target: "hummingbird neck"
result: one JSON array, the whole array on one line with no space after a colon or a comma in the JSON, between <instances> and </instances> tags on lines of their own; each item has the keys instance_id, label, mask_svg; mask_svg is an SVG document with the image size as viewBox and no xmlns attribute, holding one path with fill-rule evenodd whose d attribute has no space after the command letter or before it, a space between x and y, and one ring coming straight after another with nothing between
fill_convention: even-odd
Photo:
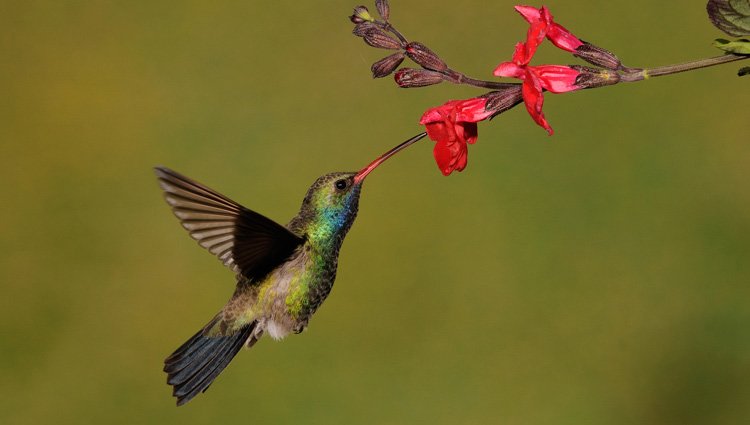
<instances>
[{"instance_id":1,"label":"hummingbird neck","mask_svg":"<svg viewBox=\"0 0 750 425\"><path fill-rule=\"evenodd\" d=\"M356 216L357 210L344 212L334 209L325 209L317 213L314 219L309 221L305 227L304 233L307 237L308 241L313 247L322 252L337 251L341 245Z\"/></svg>"},{"instance_id":2,"label":"hummingbird neck","mask_svg":"<svg viewBox=\"0 0 750 425\"><path fill-rule=\"evenodd\" d=\"M345 236L357 215L361 185L353 182L356 172L336 172L327 174L318 178L308 190L298 214L287 226L295 233L306 238L309 245L321 253L338 250Z\"/></svg>"}]
</instances>

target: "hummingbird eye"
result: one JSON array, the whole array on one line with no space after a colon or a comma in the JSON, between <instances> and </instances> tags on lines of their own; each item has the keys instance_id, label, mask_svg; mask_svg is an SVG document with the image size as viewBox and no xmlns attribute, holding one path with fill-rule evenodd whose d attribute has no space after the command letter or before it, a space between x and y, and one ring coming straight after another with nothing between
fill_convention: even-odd
<instances>
[{"instance_id":1,"label":"hummingbird eye","mask_svg":"<svg viewBox=\"0 0 750 425\"><path fill-rule=\"evenodd\" d=\"M347 186L347 181L342 179L343 180L337 180L335 183L335 185L336 189L341 190L345 189Z\"/></svg>"}]
</instances>

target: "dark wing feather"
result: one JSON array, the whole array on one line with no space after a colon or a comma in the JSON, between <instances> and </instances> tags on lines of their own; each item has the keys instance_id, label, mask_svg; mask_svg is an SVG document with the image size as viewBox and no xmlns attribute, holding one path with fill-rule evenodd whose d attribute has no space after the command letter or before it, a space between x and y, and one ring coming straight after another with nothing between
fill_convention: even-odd
<instances>
[{"instance_id":1,"label":"dark wing feather","mask_svg":"<svg viewBox=\"0 0 750 425\"><path fill-rule=\"evenodd\" d=\"M260 279L279 264L287 259L304 240L279 224L259 214L244 207L213 190L165 167L156 167L155 171L167 202L183 226L200 245L216 256L227 267L251 280Z\"/></svg>"}]
</instances>

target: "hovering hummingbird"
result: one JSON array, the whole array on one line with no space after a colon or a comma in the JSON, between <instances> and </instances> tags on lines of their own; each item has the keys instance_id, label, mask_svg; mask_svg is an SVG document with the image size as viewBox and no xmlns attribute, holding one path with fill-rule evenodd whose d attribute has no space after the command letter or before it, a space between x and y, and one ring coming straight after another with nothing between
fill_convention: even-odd
<instances>
[{"instance_id":1,"label":"hovering hummingbird","mask_svg":"<svg viewBox=\"0 0 750 425\"><path fill-rule=\"evenodd\" d=\"M220 312L163 362L178 407L207 389L243 346L250 348L267 332L276 341L293 332L298 334L306 328L311 317L329 294L335 280L339 251L345 236L356 218L362 183L369 173L394 154L423 138L427 134L421 133L390 150L358 172L334 172L319 177L308 190L299 212L285 227L239 204L211 189L165 167L156 167L155 171L167 202L190 236L236 273L237 284L233 295Z\"/></svg>"}]
</instances>

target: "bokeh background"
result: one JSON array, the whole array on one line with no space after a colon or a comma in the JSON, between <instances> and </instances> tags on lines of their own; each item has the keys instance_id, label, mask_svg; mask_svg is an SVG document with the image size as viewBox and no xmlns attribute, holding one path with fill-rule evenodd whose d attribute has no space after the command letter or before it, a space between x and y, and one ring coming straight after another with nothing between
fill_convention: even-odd
<instances>
[{"instance_id":1,"label":"bokeh background","mask_svg":"<svg viewBox=\"0 0 750 425\"><path fill-rule=\"evenodd\" d=\"M162 360L214 314L233 291L233 275L191 240L165 206L150 167L165 164L213 187L249 207L284 223L295 214L308 185L328 171L357 169L393 145L420 131L417 121L427 107L483 93L477 89L444 85L418 90L399 90L390 79L372 80L368 66L385 54L350 35L351 1L283 2L49 1L3 2L0 6L0 194L0 424L165 424L232 423L273 424L737 424L750 422L750 142L749 132L750 82L736 77L737 64L604 89L547 97L546 113L557 134L550 138L519 107L480 127L480 139L470 150L468 169L445 179L431 158L432 141L419 142L371 175L362 195L360 215L343 248L336 287L305 333L276 344L269 339L240 354L206 394L177 410L162 372ZM702 1L675 4L648 0L606 1L546 1L558 20L581 37L616 52L628 66L655 66L717 55L710 41L723 35L709 24ZM485 79L525 35L526 23L512 11L513 1L392 1L392 20L408 37L427 43L458 70ZM545 44L536 63L580 63Z\"/></svg>"}]
</instances>

